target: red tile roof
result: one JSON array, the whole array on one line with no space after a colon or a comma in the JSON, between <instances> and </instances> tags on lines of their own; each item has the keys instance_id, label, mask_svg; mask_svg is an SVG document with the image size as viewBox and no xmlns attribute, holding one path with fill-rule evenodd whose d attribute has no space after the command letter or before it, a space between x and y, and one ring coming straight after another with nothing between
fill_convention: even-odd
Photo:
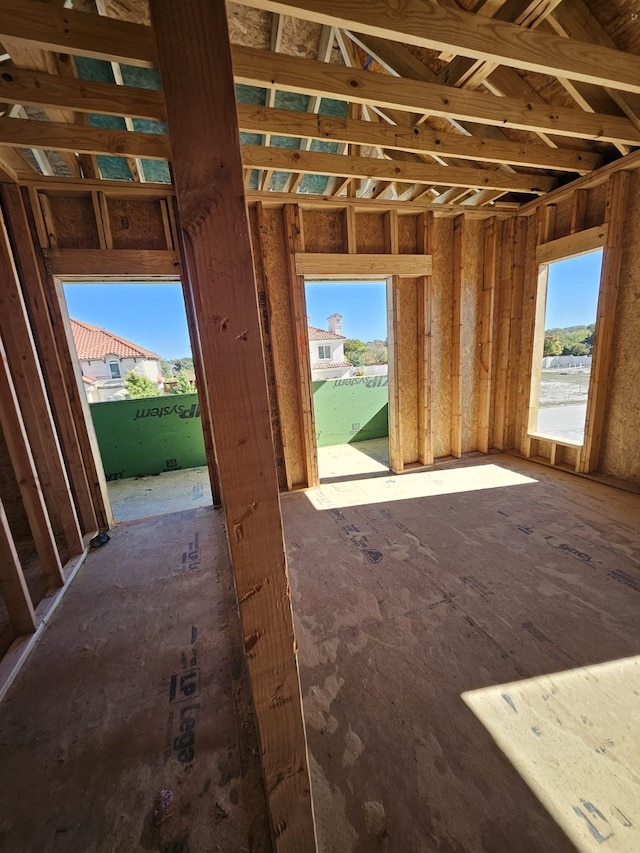
<instances>
[{"instance_id":1,"label":"red tile roof","mask_svg":"<svg viewBox=\"0 0 640 853\"><path fill-rule=\"evenodd\" d=\"M318 362L312 364L312 369L315 370L352 367L353 365L348 362Z\"/></svg>"},{"instance_id":2,"label":"red tile roof","mask_svg":"<svg viewBox=\"0 0 640 853\"><path fill-rule=\"evenodd\" d=\"M326 330L320 329L316 327L308 326L309 334L309 340L314 341L331 339L340 340L346 340L345 336L334 333Z\"/></svg>"},{"instance_id":3,"label":"red tile roof","mask_svg":"<svg viewBox=\"0 0 640 853\"><path fill-rule=\"evenodd\" d=\"M160 356L106 330L85 322L72 319L70 321L74 342L79 360L102 359L105 355L112 354L122 358L141 358L160 359Z\"/></svg>"}]
</instances>

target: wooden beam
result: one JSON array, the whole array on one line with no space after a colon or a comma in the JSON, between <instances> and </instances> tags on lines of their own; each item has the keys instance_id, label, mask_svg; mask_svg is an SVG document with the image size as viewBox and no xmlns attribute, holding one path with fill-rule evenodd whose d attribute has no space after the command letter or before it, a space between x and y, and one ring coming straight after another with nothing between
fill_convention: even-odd
<instances>
[{"instance_id":1,"label":"wooden beam","mask_svg":"<svg viewBox=\"0 0 640 853\"><path fill-rule=\"evenodd\" d=\"M389 4L381 0L261 0L238 0L239 4L289 15L317 23L329 25L433 50L444 50L485 61L548 75L578 80L633 92L640 92L640 57L611 49L580 44L580 50L560 37L460 10L445 8L436 0L404 0L401 6Z\"/></svg>"},{"instance_id":2,"label":"wooden beam","mask_svg":"<svg viewBox=\"0 0 640 853\"><path fill-rule=\"evenodd\" d=\"M169 146L167 137L162 135L123 130L116 130L97 128L81 125L3 117L0 117L0 146L19 147L38 147L49 150L99 154L114 156L125 156L142 157L148 159L169 159Z\"/></svg>"},{"instance_id":3,"label":"wooden beam","mask_svg":"<svg viewBox=\"0 0 640 853\"><path fill-rule=\"evenodd\" d=\"M156 56L151 29L147 27L112 18L106 19L96 15L64 8L60 5L39 3L32 0L12 0L0 7L0 39L20 41L35 45L44 50L72 54L110 61L112 60L132 65L152 66L156 64Z\"/></svg>"},{"instance_id":4,"label":"wooden beam","mask_svg":"<svg viewBox=\"0 0 640 853\"><path fill-rule=\"evenodd\" d=\"M264 237L267 229L262 205L258 203L255 207L255 235L254 256L257 278L262 284L262 288L258 292L258 302L260 307L263 342L265 353L265 364L269 394L272 431L274 439L274 449L279 476L280 489L290 491L292 487L292 482L288 443L288 427L281 415L282 383L282 373L284 365L280 358L277 333L273 323L272 305L274 286L271 274L265 263L266 249Z\"/></svg>"},{"instance_id":5,"label":"wooden beam","mask_svg":"<svg viewBox=\"0 0 640 853\"><path fill-rule=\"evenodd\" d=\"M412 112L416 111L446 118L464 119L468 121L535 132L539 130L563 136L640 144L640 131L625 117L597 115L569 108L541 106L519 99L503 97L363 71L280 54L276 56L267 51L235 46L233 50L235 82L259 86L272 85L283 91L339 98L353 103L374 104L380 107Z\"/></svg>"},{"instance_id":6,"label":"wooden beam","mask_svg":"<svg viewBox=\"0 0 640 853\"><path fill-rule=\"evenodd\" d=\"M432 351L432 279L431 271L418 279L418 363L417 367L418 385L418 461L423 465L432 465L434 460L432 421L432 380L431 373ZM419 215L417 223L418 246L426 257L432 257L433 235L433 213L425 212Z\"/></svg>"},{"instance_id":7,"label":"wooden beam","mask_svg":"<svg viewBox=\"0 0 640 853\"><path fill-rule=\"evenodd\" d=\"M49 397L82 532L88 534L97 531L98 523L78 436L81 425L77 424L73 415L67 391L63 367L57 351L50 310L38 261L34 248L27 215L20 188L14 185L3 185L2 190L2 202L14 246L15 257L23 287L23 292L34 334L36 346Z\"/></svg>"},{"instance_id":8,"label":"wooden beam","mask_svg":"<svg viewBox=\"0 0 640 853\"><path fill-rule=\"evenodd\" d=\"M152 0L151 9L166 100L179 219L187 258L185 285L198 293L198 325L207 380L223 504L249 674L274 846L281 853L317 850L290 594L282 529L252 252L243 190L242 165L235 114L235 98L224 0L191 0L178 4L171 0Z\"/></svg>"},{"instance_id":9,"label":"wooden beam","mask_svg":"<svg viewBox=\"0 0 640 853\"><path fill-rule=\"evenodd\" d=\"M623 252L624 232L628 214L627 200L631 175L627 172L618 172L610 178L608 188L605 221L608 226L607 240L603 253L591 374L587 407L584 443L579 461L579 472L590 473L599 470L606 411L607 397L613 360L612 356L615 328L617 300Z\"/></svg>"},{"instance_id":10,"label":"wooden beam","mask_svg":"<svg viewBox=\"0 0 640 853\"><path fill-rule=\"evenodd\" d=\"M151 280L156 277L180 277L183 272L179 252L166 250L52 249L43 249L43 255L48 274L70 280L75 278L84 281L99 281L106 277L122 277L128 280Z\"/></svg>"},{"instance_id":11,"label":"wooden beam","mask_svg":"<svg viewBox=\"0 0 640 853\"><path fill-rule=\"evenodd\" d=\"M298 378L299 404L299 418L307 486L312 487L318 485L319 481L312 383L305 290L303 275L298 271L296 260L304 247L303 226L298 207L294 205L286 205L284 209L284 222L286 239L288 280L293 320L293 329Z\"/></svg>"},{"instance_id":12,"label":"wooden beam","mask_svg":"<svg viewBox=\"0 0 640 853\"><path fill-rule=\"evenodd\" d=\"M500 256L499 260L500 264L496 310L497 314L495 352L495 380L493 430L493 447L502 450L506 449L506 433L509 368L510 299L513 279L513 262L516 218L512 217L503 223Z\"/></svg>"},{"instance_id":13,"label":"wooden beam","mask_svg":"<svg viewBox=\"0 0 640 853\"><path fill-rule=\"evenodd\" d=\"M403 355L400 334L402 322L399 280L397 276L387 276L387 314L388 370L389 395L388 404L389 444L389 468L396 473L401 473L404 469L404 445L403 438L401 378L404 374ZM384 219L384 229L385 249L390 254L395 256L399 251L398 210L391 209L386 212Z\"/></svg>"},{"instance_id":14,"label":"wooden beam","mask_svg":"<svg viewBox=\"0 0 640 853\"><path fill-rule=\"evenodd\" d=\"M464 253L463 248L465 220L463 216L459 216L454 219L453 240L453 278L452 301L451 376L451 455L458 459L462 454L462 366L461 362L462 354L462 299L464 272Z\"/></svg>"},{"instance_id":15,"label":"wooden beam","mask_svg":"<svg viewBox=\"0 0 640 853\"><path fill-rule=\"evenodd\" d=\"M602 159L599 155L580 150L553 148L479 136L467 136L451 133L438 133L425 126L403 126L341 118L242 104L238 104L239 127L243 131L262 134L269 133L312 139L383 147L421 154L428 154L500 164L505 162L528 167L584 173L597 167Z\"/></svg>"},{"instance_id":16,"label":"wooden beam","mask_svg":"<svg viewBox=\"0 0 640 853\"><path fill-rule=\"evenodd\" d=\"M36 469L18 402L3 343L0 339L0 424L10 456L15 475L18 482L25 511L42 570L47 577L52 587L61 587L64 583L63 570Z\"/></svg>"},{"instance_id":17,"label":"wooden beam","mask_svg":"<svg viewBox=\"0 0 640 853\"><path fill-rule=\"evenodd\" d=\"M605 222L603 225L576 232L566 236L536 246L536 264L547 263L591 252L602 247L606 244L609 228Z\"/></svg>"},{"instance_id":18,"label":"wooden beam","mask_svg":"<svg viewBox=\"0 0 640 853\"><path fill-rule=\"evenodd\" d=\"M515 214L520 206L516 203L499 202L488 207L471 207L462 205L442 204L435 204L431 199L407 201L385 199L381 200L330 195L297 194L273 192L265 193L254 190L244 193L248 203L262 202L265 207L280 207L289 203L297 203L302 210L311 208L342 209L351 205L357 210L383 212L390 209L396 209L403 213L418 213L428 209L433 211L435 217L449 217L464 213L471 218L485 218L499 214L503 217Z\"/></svg>"},{"instance_id":19,"label":"wooden beam","mask_svg":"<svg viewBox=\"0 0 640 853\"><path fill-rule=\"evenodd\" d=\"M70 557L81 554L84 548L82 536L57 433L42 374L11 246L3 214L0 218L0 279L3 283L0 293L0 329L28 438L54 534L63 537Z\"/></svg>"},{"instance_id":20,"label":"wooden beam","mask_svg":"<svg viewBox=\"0 0 640 853\"><path fill-rule=\"evenodd\" d=\"M245 166L310 174L331 175L358 178L371 178L425 184L443 184L447 186L489 188L537 194L541 194L550 190L556 185L555 179L540 175L514 173L498 170L488 170L460 168L384 159L321 153L296 149L268 148L262 146L242 145L242 158Z\"/></svg>"},{"instance_id":21,"label":"wooden beam","mask_svg":"<svg viewBox=\"0 0 640 853\"><path fill-rule=\"evenodd\" d=\"M496 219L492 218L484 221L484 240L483 273L481 304L479 375L479 399L477 417L477 430L478 450L486 454L491 446L490 415L493 351L494 305L497 265L497 242Z\"/></svg>"},{"instance_id":22,"label":"wooden beam","mask_svg":"<svg viewBox=\"0 0 640 853\"><path fill-rule=\"evenodd\" d=\"M161 91L97 82L8 67L0 75L0 100L12 104L39 106L53 106L82 113L96 113L108 115L125 116L163 120L165 116L164 102ZM34 1L34 5L49 8L45 5ZM89 18L89 14L79 13Z\"/></svg>"},{"instance_id":23,"label":"wooden beam","mask_svg":"<svg viewBox=\"0 0 640 853\"><path fill-rule=\"evenodd\" d=\"M384 277L391 275L414 277L431 275L433 258L429 255L415 254L367 254L315 253L296 253L295 258L296 273L303 276L336 278L343 276L368 278L372 275L379 275Z\"/></svg>"},{"instance_id":24,"label":"wooden beam","mask_svg":"<svg viewBox=\"0 0 640 853\"><path fill-rule=\"evenodd\" d=\"M12 626L17 636L33 633L36 628L36 619L32 601L25 580L23 571L1 499L0 500L0 591Z\"/></svg>"},{"instance_id":25,"label":"wooden beam","mask_svg":"<svg viewBox=\"0 0 640 853\"><path fill-rule=\"evenodd\" d=\"M521 216L529 216L536 212L537 208L541 205L556 204L571 198L576 190L589 189L607 182L610 176L618 171L628 171L640 168L640 151L635 151L602 167L592 173L584 176L564 186L557 188L546 196L528 202L518 207L517 214Z\"/></svg>"},{"instance_id":26,"label":"wooden beam","mask_svg":"<svg viewBox=\"0 0 640 853\"><path fill-rule=\"evenodd\" d=\"M548 264L537 264L526 270L524 299L529 303L530 307L526 314L530 317L529 324L524 330L524 338L531 341L529 358L525 366L522 396L525 402L520 441L520 452L527 457L531 456L532 442L532 434L537 432L537 428L542 362L544 354L544 340L549 271ZM547 242L555 230L556 206L550 205L538 209L535 222L528 221L527 228L535 228L535 241L537 245Z\"/></svg>"}]
</instances>

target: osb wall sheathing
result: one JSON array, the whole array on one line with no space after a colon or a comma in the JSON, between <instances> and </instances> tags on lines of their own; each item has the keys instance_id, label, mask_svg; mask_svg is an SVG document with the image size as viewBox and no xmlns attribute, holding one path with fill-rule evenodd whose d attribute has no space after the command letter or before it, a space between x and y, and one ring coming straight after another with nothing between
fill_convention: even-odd
<instances>
[{"instance_id":1,"label":"osb wall sheathing","mask_svg":"<svg viewBox=\"0 0 640 853\"><path fill-rule=\"evenodd\" d=\"M453 258L453 220L448 218L435 218L433 224L432 313L431 374L431 385L433 448L435 458L447 456L451 453L451 364L452 318Z\"/></svg>"},{"instance_id":2,"label":"osb wall sheathing","mask_svg":"<svg viewBox=\"0 0 640 853\"><path fill-rule=\"evenodd\" d=\"M317 209L315 210L305 210L302 215L304 246L306 252L333 253L347 252L345 234L344 211L338 210L327 210Z\"/></svg>"},{"instance_id":3,"label":"osb wall sheathing","mask_svg":"<svg viewBox=\"0 0 640 853\"><path fill-rule=\"evenodd\" d=\"M67 249L100 249L100 239L92 200L90 196L65 196L59 197L52 195L47 197L51 214L50 221L46 221L52 248Z\"/></svg>"},{"instance_id":4,"label":"osb wall sheathing","mask_svg":"<svg viewBox=\"0 0 640 853\"><path fill-rule=\"evenodd\" d=\"M623 253L620 277L612 355L612 368L609 379L605 424L602 447L601 468L602 472L640 485L640 368L638 356L638 342L640 338L640 172L632 171L623 239Z\"/></svg>"},{"instance_id":5,"label":"osb wall sheathing","mask_svg":"<svg viewBox=\"0 0 640 853\"><path fill-rule=\"evenodd\" d=\"M479 365L481 322L481 302L483 282L484 240L484 222L480 220L468 220L464 222L463 241L463 272L461 294L461 351L462 449L463 453L476 450L478 445L477 416L479 408Z\"/></svg>"}]
</instances>

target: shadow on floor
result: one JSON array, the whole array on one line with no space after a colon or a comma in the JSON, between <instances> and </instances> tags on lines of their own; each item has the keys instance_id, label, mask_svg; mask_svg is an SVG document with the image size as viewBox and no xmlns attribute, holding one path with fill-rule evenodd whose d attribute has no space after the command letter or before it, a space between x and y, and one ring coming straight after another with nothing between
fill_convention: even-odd
<instances>
[{"instance_id":1,"label":"shadow on floor","mask_svg":"<svg viewBox=\"0 0 640 853\"><path fill-rule=\"evenodd\" d=\"M318 464L320 481L324 483L338 482L352 479L356 477L374 477L387 476L389 472L389 460L388 437L358 442L318 448Z\"/></svg>"}]
</instances>

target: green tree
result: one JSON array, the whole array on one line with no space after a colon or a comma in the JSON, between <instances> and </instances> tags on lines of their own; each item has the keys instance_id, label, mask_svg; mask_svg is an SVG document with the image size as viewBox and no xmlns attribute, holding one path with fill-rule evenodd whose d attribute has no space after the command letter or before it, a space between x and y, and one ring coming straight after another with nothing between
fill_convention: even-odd
<instances>
[{"instance_id":1,"label":"green tree","mask_svg":"<svg viewBox=\"0 0 640 853\"><path fill-rule=\"evenodd\" d=\"M544 340L544 348L543 352L544 356L556 356L561 354L563 349L560 339L557 335L546 334Z\"/></svg>"},{"instance_id":2,"label":"green tree","mask_svg":"<svg viewBox=\"0 0 640 853\"><path fill-rule=\"evenodd\" d=\"M184 394L193 393L195 390L195 386L183 372L177 374L177 381L175 386L169 386L167 391L171 394Z\"/></svg>"},{"instance_id":3,"label":"green tree","mask_svg":"<svg viewBox=\"0 0 640 853\"><path fill-rule=\"evenodd\" d=\"M344 349L345 359L354 366L360 366L365 363L363 359L368 346L363 341L355 339L346 339L344 343Z\"/></svg>"},{"instance_id":4,"label":"green tree","mask_svg":"<svg viewBox=\"0 0 640 853\"><path fill-rule=\"evenodd\" d=\"M156 385L151 379L129 370L125 376L124 380L128 398L138 398L159 396L160 394Z\"/></svg>"},{"instance_id":5,"label":"green tree","mask_svg":"<svg viewBox=\"0 0 640 853\"><path fill-rule=\"evenodd\" d=\"M371 341L366 343L366 350L363 356L363 363L368 365L377 364L386 364L388 360L388 352L386 343L380 340Z\"/></svg>"}]
</instances>

